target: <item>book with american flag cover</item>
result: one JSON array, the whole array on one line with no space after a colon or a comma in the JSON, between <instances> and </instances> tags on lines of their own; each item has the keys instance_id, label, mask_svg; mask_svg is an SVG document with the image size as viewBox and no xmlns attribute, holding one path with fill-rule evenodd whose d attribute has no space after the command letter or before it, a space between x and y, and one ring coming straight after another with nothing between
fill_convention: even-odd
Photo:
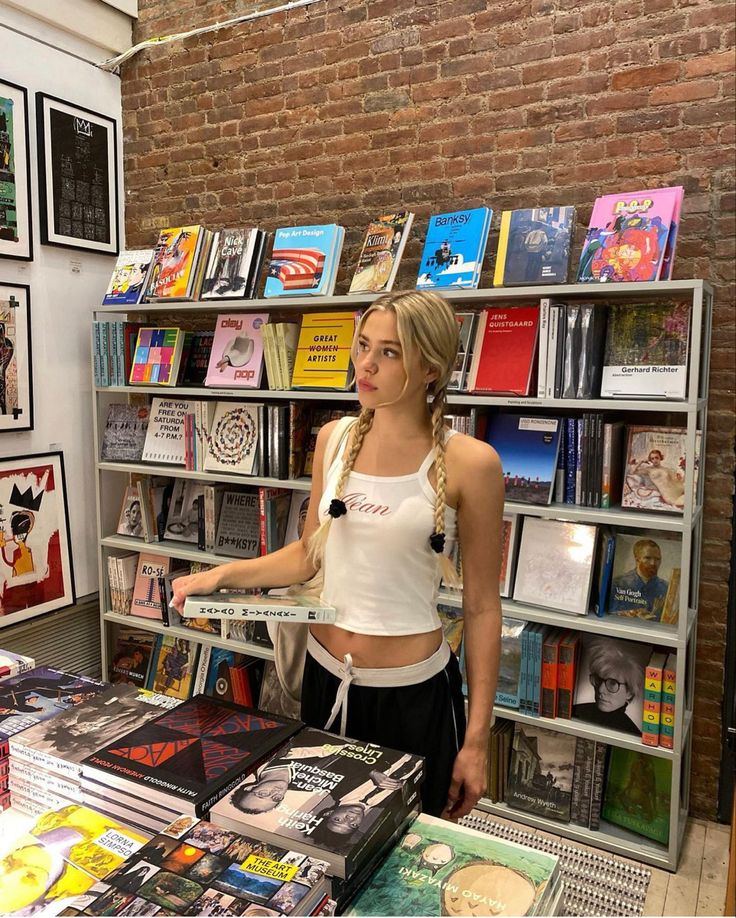
<instances>
[{"instance_id":1,"label":"book with american flag cover","mask_svg":"<svg viewBox=\"0 0 736 918\"><path fill-rule=\"evenodd\" d=\"M344 228L336 224L279 228L276 232L264 293L264 297L276 297L300 295L329 296L333 293L344 236Z\"/></svg>"}]
</instances>

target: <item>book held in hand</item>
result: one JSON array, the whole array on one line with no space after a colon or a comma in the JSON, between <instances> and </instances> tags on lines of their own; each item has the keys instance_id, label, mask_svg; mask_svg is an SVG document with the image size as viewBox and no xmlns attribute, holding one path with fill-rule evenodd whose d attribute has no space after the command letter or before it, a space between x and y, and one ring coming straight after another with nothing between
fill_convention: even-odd
<instances>
[{"instance_id":1,"label":"book held in hand","mask_svg":"<svg viewBox=\"0 0 736 918\"><path fill-rule=\"evenodd\" d=\"M403 253L414 218L413 212L404 211L380 216L368 225L354 275L348 293L383 293L391 290L398 270L399 262Z\"/></svg>"},{"instance_id":2,"label":"book held in hand","mask_svg":"<svg viewBox=\"0 0 736 918\"><path fill-rule=\"evenodd\" d=\"M224 591L205 596L190 595L186 598L182 614L186 618L210 618L277 621L282 622L334 622L336 617L336 608L308 598L260 595Z\"/></svg>"},{"instance_id":3,"label":"book held in hand","mask_svg":"<svg viewBox=\"0 0 736 918\"><path fill-rule=\"evenodd\" d=\"M473 289L478 287L490 224L493 212L490 208L482 207L473 209L436 215L430 218L416 285L417 289L431 289L444 288Z\"/></svg>"},{"instance_id":4,"label":"book held in hand","mask_svg":"<svg viewBox=\"0 0 736 918\"><path fill-rule=\"evenodd\" d=\"M497 256L493 282L494 286L511 286L566 283L568 278L571 238L574 230L575 208L570 206L522 209L502 212Z\"/></svg>"}]
</instances>

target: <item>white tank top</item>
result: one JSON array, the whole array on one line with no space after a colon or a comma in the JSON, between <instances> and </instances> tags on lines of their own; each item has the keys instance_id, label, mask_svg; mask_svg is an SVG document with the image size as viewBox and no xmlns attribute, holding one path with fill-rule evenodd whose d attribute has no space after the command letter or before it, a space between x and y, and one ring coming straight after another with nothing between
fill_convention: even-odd
<instances>
[{"instance_id":1,"label":"white tank top","mask_svg":"<svg viewBox=\"0 0 736 918\"><path fill-rule=\"evenodd\" d=\"M436 555L428 540L434 529L435 492L427 477L434 460L433 449L415 474L387 477L350 472L343 497L348 513L332 522L326 542L323 561L324 579L322 599L337 609L336 626L356 633L392 636L430 632L441 626L436 606L440 577ZM320 519L324 518L334 494L348 437L330 466L319 508ZM445 512L445 553L449 555L457 537L457 511L447 505ZM446 442L456 431L446 430Z\"/></svg>"}]
</instances>

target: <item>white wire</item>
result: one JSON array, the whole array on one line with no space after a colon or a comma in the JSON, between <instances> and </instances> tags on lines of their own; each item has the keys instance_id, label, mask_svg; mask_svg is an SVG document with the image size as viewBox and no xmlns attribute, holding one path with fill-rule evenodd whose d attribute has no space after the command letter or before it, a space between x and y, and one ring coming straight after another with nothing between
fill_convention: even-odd
<instances>
[{"instance_id":1,"label":"white wire","mask_svg":"<svg viewBox=\"0 0 736 918\"><path fill-rule=\"evenodd\" d=\"M254 12L221 22L180 33L164 36L151 38L137 44L121 54L107 60L98 65L102 70L113 71L123 63L145 48L156 46L229 27L248 21L310 5L316 2L324 2L324 0L291 0L293 1L268 9Z\"/></svg>"}]
</instances>

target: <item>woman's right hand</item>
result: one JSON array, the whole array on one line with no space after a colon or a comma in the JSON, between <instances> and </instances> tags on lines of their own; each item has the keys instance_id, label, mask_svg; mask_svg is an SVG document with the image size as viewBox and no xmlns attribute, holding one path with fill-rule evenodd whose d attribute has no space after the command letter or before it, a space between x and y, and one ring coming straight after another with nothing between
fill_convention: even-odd
<instances>
[{"instance_id":1,"label":"woman's right hand","mask_svg":"<svg viewBox=\"0 0 736 918\"><path fill-rule=\"evenodd\" d=\"M210 570L177 578L172 583L173 595L172 604L178 612L182 612L185 599L190 595L207 595L215 592L221 588L219 569L216 567Z\"/></svg>"}]
</instances>

